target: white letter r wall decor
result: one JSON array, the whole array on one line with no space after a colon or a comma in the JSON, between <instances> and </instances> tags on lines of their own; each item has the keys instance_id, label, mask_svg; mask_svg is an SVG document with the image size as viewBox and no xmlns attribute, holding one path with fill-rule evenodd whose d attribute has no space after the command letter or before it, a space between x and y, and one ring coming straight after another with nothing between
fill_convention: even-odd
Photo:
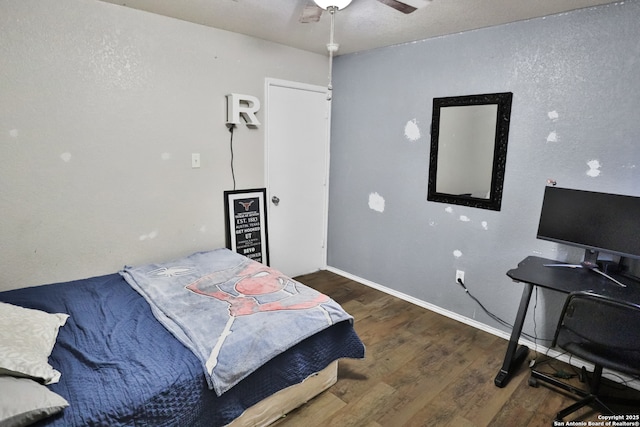
<instances>
[{"instance_id":1,"label":"white letter r wall decor","mask_svg":"<svg viewBox=\"0 0 640 427\"><path fill-rule=\"evenodd\" d=\"M257 111L260 109L260 103L259 99L253 96L234 93L226 95L227 101L227 124L231 124L240 125L240 117L241 115L248 127L257 128L260 124L256 116Z\"/></svg>"}]
</instances>

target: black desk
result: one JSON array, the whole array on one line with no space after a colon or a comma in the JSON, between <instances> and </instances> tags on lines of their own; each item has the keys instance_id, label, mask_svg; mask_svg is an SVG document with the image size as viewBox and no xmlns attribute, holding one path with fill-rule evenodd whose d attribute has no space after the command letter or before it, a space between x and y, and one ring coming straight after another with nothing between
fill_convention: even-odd
<instances>
[{"instance_id":1,"label":"black desk","mask_svg":"<svg viewBox=\"0 0 640 427\"><path fill-rule=\"evenodd\" d=\"M505 356L503 364L494 381L496 386L503 387L507 384L511 376L526 357L529 349L523 345L517 347L526 315L534 285L568 294L577 291L590 291L600 294L640 303L640 285L636 281L623 276L610 274L614 278L627 286L625 289L597 273L584 268L547 267L543 264L559 264L560 262L539 257L529 256L519 263L517 268L508 271L507 275L517 282L521 282L525 285Z\"/></svg>"}]
</instances>

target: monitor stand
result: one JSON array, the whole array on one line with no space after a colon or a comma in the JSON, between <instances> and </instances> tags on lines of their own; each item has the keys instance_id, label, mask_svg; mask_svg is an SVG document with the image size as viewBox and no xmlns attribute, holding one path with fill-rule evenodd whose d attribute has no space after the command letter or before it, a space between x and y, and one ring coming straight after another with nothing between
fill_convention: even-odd
<instances>
[{"instance_id":1,"label":"monitor stand","mask_svg":"<svg viewBox=\"0 0 640 427\"><path fill-rule=\"evenodd\" d=\"M584 259L580 264L544 264L545 267L577 268L584 268L594 272L603 276L609 280L622 287L626 287L626 285L620 282L601 270L600 269L597 263L598 251L586 249Z\"/></svg>"}]
</instances>

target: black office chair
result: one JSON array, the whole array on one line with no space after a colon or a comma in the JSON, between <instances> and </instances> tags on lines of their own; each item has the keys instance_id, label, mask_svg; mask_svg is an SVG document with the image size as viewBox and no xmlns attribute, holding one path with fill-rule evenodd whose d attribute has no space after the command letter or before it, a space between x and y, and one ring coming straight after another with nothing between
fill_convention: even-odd
<instances>
[{"instance_id":1,"label":"black office chair","mask_svg":"<svg viewBox=\"0 0 640 427\"><path fill-rule=\"evenodd\" d=\"M613 404L628 405L637 410L640 406L640 400L613 398L600 395L599 391L603 368L609 369L634 376L640 375L640 306L627 302L587 292L577 292L569 295L562 311L552 346L557 346L581 359L592 363L595 367L592 378L589 382L589 391L582 390L536 370L532 370L528 385L537 386L538 379L582 397L576 403L558 412L556 416L556 421L563 421L564 417L587 405L600 410L606 414L615 414L609 405ZM585 367L581 372L586 373Z\"/></svg>"}]
</instances>

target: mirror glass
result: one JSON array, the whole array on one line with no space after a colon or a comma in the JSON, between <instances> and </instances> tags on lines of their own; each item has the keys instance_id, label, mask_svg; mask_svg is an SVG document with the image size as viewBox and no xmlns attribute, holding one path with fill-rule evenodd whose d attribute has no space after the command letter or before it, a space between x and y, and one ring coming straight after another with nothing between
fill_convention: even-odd
<instances>
[{"instance_id":1,"label":"mirror glass","mask_svg":"<svg viewBox=\"0 0 640 427\"><path fill-rule=\"evenodd\" d=\"M434 98L433 105L429 178L427 200L495 210L500 210L506 160L512 93L501 93L439 98Z\"/></svg>"}]
</instances>

